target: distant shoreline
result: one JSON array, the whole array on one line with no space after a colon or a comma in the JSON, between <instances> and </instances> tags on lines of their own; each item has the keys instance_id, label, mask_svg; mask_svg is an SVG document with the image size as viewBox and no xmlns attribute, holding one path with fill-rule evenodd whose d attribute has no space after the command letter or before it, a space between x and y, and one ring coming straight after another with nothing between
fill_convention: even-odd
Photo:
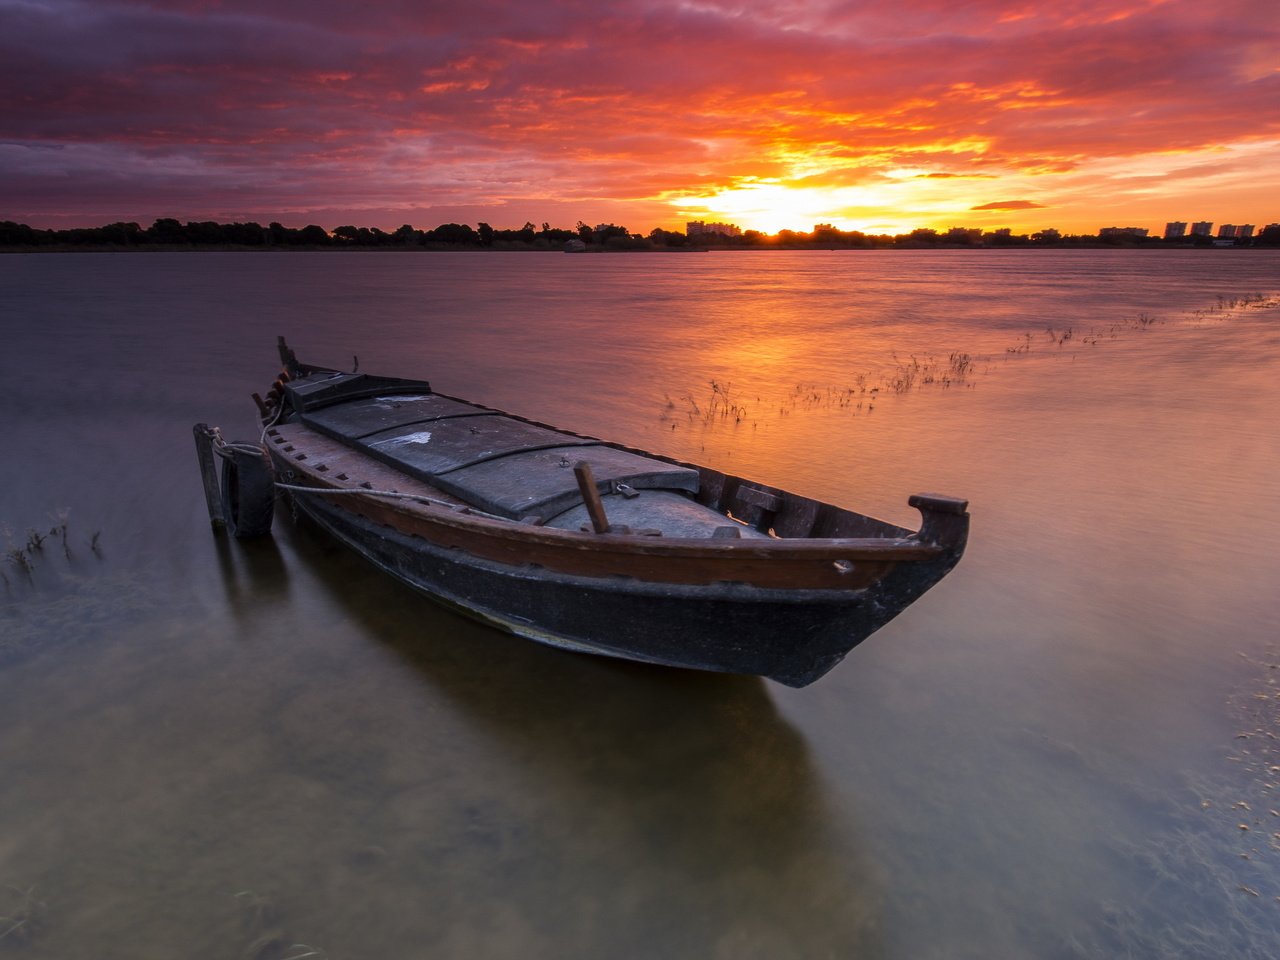
<instances>
[{"instance_id":1,"label":"distant shoreline","mask_svg":"<svg viewBox=\"0 0 1280 960\"><path fill-rule=\"evenodd\" d=\"M1094 234L1065 234L1053 228L1018 235L1005 228L985 232L979 228L954 227L945 231L923 228L896 235L844 231L822 224L809 233L782 229L773 235L716 224L724 230L708 230L703 223L690 223L691 233L655 229L645 236L615 224L588 225L581 222L573 230L529 223L520 229L496 229L483 221L477 227L451 222L425 231L406 224L391 233L377 228L344 225L328 229L315 224L293 229L279 223L192 221L162 218L146 228L135 222L117 222L96 227L41 230L8 220L0 220L0 252L151 251L378 250L436 252L705 252L716 250L1018 249L1129 248L1162 249L1280 246L1280 224L1270 224L1254 235L1253 228L1224 225L1217 238L1202 232L1167 239L1148 235L1146 229L1107 227Z\"/></svg>"},{"instance_id":2,"label":"distant shoreline","mask_svg":"<svg viewBox=\"0 0 1280 960\"><path fill-rule=\"evenodd\" d=\"M0 245L0 255L86 253L269 253L323 253L395 254L412 255L446 253L488 254L503 253L554 255L679 254L710 253L795 252L799 251L878 254L906 251L967 252L999 253L1013 251L1105 250L1139 252L1162 252L1196 250L1210 252L1280 249L1274 245L1112 244L1096 242L1049 245L1035 244L1000 247L996 246L937 244L897 244L889 246L859 246L802 244L786 245L621 248L598 247L570 252L555 249L459 246L453 247L384 247L321 245L284 246L157 244L135 245Z\"/></svg>"}]
</instances>

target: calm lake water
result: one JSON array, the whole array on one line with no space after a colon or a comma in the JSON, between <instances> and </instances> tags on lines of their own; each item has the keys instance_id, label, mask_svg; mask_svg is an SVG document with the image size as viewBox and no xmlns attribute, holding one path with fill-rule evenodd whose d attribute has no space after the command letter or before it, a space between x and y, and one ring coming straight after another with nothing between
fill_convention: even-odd
<instances>
[{"instance_id":1,"label":"calm lake water","mask_svg":"<svg viewBox=\"0 0 1280 960\"><path fill-rule=\"evenodd\" d=\"M1273 957L1280 953L1280 651L1280 429L1280 252L1216 251L826 252L641 255L278 253L0 256L0 954L31 958L736 958ZM275 374L277 333L314 363L431 379L438 390L786 487L915 527L907 495L930 490L969 498L974 526L968 555L942 583L810 689L617 663L542 648L459 618L373 571L282 510L270 540L242 545L211 534L195 465L190 425L207 420L237 440L256 436L253 402Z\"/></svg>"}]
</instances>

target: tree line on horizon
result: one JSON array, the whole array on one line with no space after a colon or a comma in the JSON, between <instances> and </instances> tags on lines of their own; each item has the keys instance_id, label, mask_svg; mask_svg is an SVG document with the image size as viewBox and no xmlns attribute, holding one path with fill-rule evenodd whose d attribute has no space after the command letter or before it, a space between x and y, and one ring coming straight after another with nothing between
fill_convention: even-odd
<instances>
[{"instance_id":1,"label":"tree line on horizon","mask_svg":"<svg viewBox=\"0 0 1280 960\"><path fill-rule=\"evenodd\" d=\"M265 227L256 222L181 221L162 217L146 228L135 222L117 222L98 227L61 229L38 229L11 221L0 221L0 247L40 248L191 249L285 249L562 250L574 240L591 250L866 248L1051 247L1094 246L1127 247L1214 246L1211 237L1187 236L1172 240L1128 234L1072 235L1051 228L1029 234L1015 234L1009 229L988 230L954 227L944 231L922 228L898 235L872 234L821 226L810 232L783 230L771 235L749 229L736 237L707 232L695 235L655 228L647 235L630 233L626 227L609 224L593 228L580 221L574 229L554 228L544 222L540 228L527 221L521 229L496 229L483 221L476 227L450 222L425 231L406 224L389 233L376 227L339 226L329 231L315 224L293 229L274 221ZM1280 226L1271 225L1249 240L1235 245L1280 246Z\"/></svg>"}]
</instances>

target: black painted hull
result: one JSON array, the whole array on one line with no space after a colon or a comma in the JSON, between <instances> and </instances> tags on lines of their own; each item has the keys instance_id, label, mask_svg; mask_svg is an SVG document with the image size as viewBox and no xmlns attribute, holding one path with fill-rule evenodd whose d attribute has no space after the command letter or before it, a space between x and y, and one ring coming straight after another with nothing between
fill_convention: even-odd
<instances>
[{"instance_id":1,"label":"black painted hull","mask_svg":"<svg viewBox=\"0 0 1280 960\"><path fill-rule=\"evenodd\" d=\"M553 575L539 568L498 563L441 547L369 520L320 497L303 494L294 497L297 507L335 537L382 569L429 596L517 635L564 649L683 668L764 676L795 688L810 684L835 667L852 648L899 613L954 566L957 556L901 565L864 590L774 589L737 584L690 585L646 582L631 578Z\"/></svg>"}]
</instances>

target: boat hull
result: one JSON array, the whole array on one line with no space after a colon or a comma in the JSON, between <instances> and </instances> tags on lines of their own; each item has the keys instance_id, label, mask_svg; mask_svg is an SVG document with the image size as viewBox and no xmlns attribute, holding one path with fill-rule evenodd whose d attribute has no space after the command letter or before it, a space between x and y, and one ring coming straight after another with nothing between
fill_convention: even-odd
<instances>
[{"instance_id":1,"label":"boat hull","mask_svg":"<svg viewBox=\"0 0 1280 960\"><path fill-rule=\"evenodd\" d=\"M278 495L378 568L441 602L523 637L563 649L674 667L762 676L797 688L812 683L944 577L963 555L970 525L966 500L923 492L907 498L923 517L917 532L832 504L712 469L564 430L433 391L427 381L371 376L300 364L281 337L278 350L284 367L264 399L254 395L263 423L259 443L227 443L217 429L199 423L193 428L212 522L230 526L223 505L256 512ZM233 489L218 492L213 455L234 460ZM237 537L264 531L235 528Z\"/></svg>"},{"instance_id":2,"label":"boat hull","mask_svg":"<svg viewBox=\"0 0 1280 960\"><path fill-rule=\"evenodd\" d=\"M329 533L386 572L435 599L517 635L563 649L669 666L767 677L794 688L810 684L835 667L851 649L893 617L940 579L959 558L943 556L931 561L900 564L862 590L766 588L740 583L685 584L652 582L630 577L547 576L545 570L530 564L513 565L477 557L462 550L442 546L369 519L326 498L295 493L295 506Z\"/></svg>"}]
</instances>

